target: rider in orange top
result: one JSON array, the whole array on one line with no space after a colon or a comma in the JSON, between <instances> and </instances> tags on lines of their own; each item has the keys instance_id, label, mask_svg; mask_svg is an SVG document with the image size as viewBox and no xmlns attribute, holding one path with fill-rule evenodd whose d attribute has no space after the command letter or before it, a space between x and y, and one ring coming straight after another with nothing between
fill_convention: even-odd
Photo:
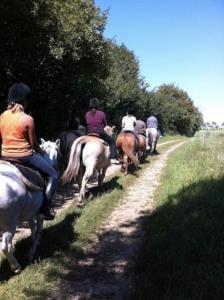
<instances>
[{"instance_id":1,"label":"rider in orange top","mask_svg":"<svg viewBox=\"0 0 224 300\"><path fill-rule=\"evenodd\" d=\"M47 179L47 185L44 199L41 211L44 215L46 220L52 220L54 217L50 210L51 200L56 190L58 179L58 173L43 156L43 151L37 143L35 132L35 126L33 118L25 113L24 111L28 102L30 93L30 88L26 85L22 83L16 83L9 89L8 98L8 105L6 110L0 115L0 137L2 141L2 147L1 154L3 159L11 161L16 160L29 164L46 175Z\"/></svg>"}]
</instances>

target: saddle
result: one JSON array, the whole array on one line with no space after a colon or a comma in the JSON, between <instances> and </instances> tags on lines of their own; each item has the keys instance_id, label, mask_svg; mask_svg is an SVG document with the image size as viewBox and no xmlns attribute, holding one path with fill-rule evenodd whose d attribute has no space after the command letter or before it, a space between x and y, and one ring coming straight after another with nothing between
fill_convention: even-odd
<instances>
[{"instance_id":1,"label":"saddle","mask_svg":"<svg viewBox=\"0 0 224 300\"><path fill-rule=\"evenodd\" d=\"M1 158L0 162L0 166L3 164L8 165L14 168L14 169L20 178L23 183L25 184L28 189L35 191L44 191L46 187L46 182L44 176L38 171L34 169L29 166L24 165L17 159L5 159Z\"/></svg>"},{"instance_id":2,"label":"saddle","mask_svg":"<svg viewBox=\"0 0 224 300\"><path fill-rule=\"evenodd\" d=\"M100 134L96 133L88 133L87 136L91 136L96 137L100 139L101 139Z\"/></svg>"},{"instance_id":3,"label":"saddle","mask_svg":"<svg viewBox=\"0 0 224 300\"><path fill-rule=\"evenodd\" d=\"M87 136L90 136L95 137L101 140L102 140L103 144L106 146L110 145L99 135L101 134L95 133L88 133Z\"/></svg>"}]
</instances>

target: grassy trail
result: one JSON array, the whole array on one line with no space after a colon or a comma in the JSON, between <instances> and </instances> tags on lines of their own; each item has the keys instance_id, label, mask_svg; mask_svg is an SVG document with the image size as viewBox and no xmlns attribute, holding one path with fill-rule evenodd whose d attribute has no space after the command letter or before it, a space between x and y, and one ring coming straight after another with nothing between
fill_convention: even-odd
<instances>
[{"instance_id":1,"label":"grassy trail","mask_svg":"<svg viewBox=\"0 0 224 300\"><path fill-rule=\"evenodd\" d=\"M199 135L184 147L170 156L168 166L162 179L162 183L157 191L154 199L156 207L153 213L147 215L144 227L145 239L139 258L139 262L135 272L135 290L131 299L165 299L182 299L224 299L224 255L224 224L223 220L224 208L224 137L223 131L211 132L207 136L203 133Z\"/></svg>"},{"instance_id":2,"label":"grassy trail","mask_svg":"<svg viewBox=\"0 0 224 300\"><path fill-rule=\"evenodd\" d=\"M0 286L0 299L41 299L49 297L54 293L55 287L61 284L65 279L71 266L79 259L83 256L85 245L96 238L96 234L100 227L100 225L110 214L120 202L128 187L134 183L138 174L132 175L125 179L121 174L117 173L109 180L105 184L106 193L99 197L90 196L87 206L82 210L72 206L65 210L56 220L45 227L41 246L39 250L37 258L41 257L41 262L26 267L20 275L12 278ZM29 239L20 242L16 248L16 254L20 259L24 257L24 249L28 249ZM6 274L10 274L7 269L7 264L3 260L1 278L7 278ZM169 145L161 146L161 153L165 149ZM151 157L150 161L159 159L159 157ZM23 265L26 266L26 262L24 258Z\"/></svg>"}]
</instances>

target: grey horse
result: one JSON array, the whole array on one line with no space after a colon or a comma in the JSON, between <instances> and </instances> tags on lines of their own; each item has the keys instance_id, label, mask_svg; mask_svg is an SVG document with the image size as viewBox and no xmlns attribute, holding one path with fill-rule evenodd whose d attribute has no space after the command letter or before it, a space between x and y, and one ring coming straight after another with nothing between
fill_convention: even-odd
<instances>
[{"instance_id":1,"label":"grey horse","mask_svg":"<svg viewBox=\"0 0 224 300\"><path fill-rule=\"evenodd\" d=\"M43 190L26 185L26 180L14 165L7 162L0 162L0 229L2 233L2 239L1 248L8 261L13 272L17 273L21 273L21 267L13 253L13 246L12 241L18 225L25 221L29 223L31 230L31 234L33 243L29 253L29 261L32 261L34 254L39 243L43 227L44 218L39 212L41 206L43 201ZM60 141L53 142L41 140L41 147L45 152L46 157L55 168L57 166L58 152L60 145Z\"/></svg>"}]
</instances>

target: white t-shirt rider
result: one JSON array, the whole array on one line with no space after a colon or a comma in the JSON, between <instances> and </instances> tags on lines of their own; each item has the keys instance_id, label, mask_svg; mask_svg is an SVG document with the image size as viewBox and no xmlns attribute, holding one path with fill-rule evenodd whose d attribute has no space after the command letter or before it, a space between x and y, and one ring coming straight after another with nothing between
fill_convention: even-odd
<instances>
[{"instance_id":1,"label":"white t-shirt rider","mask_svg":"<svg viewBox=\"0 0 224 300\"><path fill-rule=\"evenodd\" d=\"M128 115L122 118L122 130L127 130L134 131L135 129L136 121L136 117L135 117L131 115Z\"/></svg>"}]
</instances>

